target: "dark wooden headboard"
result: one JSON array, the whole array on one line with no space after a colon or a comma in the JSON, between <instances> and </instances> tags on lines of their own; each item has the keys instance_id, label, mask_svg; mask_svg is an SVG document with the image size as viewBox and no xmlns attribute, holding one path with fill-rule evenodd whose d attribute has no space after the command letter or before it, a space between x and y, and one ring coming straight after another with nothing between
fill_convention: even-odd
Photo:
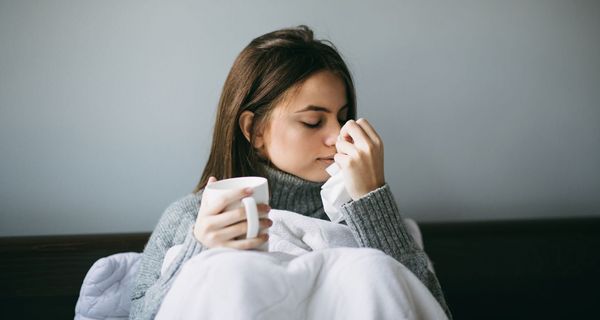
<instances>
[{"instance_id":1,"label":"dark wooden headboard","mask_svg":"<svg viewBox=\"0 0 600 320\"><path fill-rule=\"evenodd\" d=\"M432 260L455 319L521 319L529 318L566 319L585 318L599 313L595 308L600 295L600 218L573 218L567 219L494 221L488 222L420 223L426 250ZM111 254L130 251L140 252L148 239L149 233L135 234L109 234L62 236L10 237L0 238L0 311L5 319L31 319L44 318L73 319L75 304L83 278L94 261Z\"/></svg>"}]
</instances>

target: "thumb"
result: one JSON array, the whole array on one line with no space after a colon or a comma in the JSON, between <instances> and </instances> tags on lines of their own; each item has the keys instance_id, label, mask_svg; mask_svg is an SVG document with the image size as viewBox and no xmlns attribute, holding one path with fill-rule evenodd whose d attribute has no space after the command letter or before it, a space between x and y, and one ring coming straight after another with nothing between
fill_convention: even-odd
<instances>
[{"instance_id":1,"label":"thumb","mask_svg":"<svg viewBox=\"0 0 600 320\"><path fill-rule=\"evenodd\" d=\"M208 180L207 185L213 183L217 181L217 180L214 176L210 176Z\"/></svg>"}]
</instances>

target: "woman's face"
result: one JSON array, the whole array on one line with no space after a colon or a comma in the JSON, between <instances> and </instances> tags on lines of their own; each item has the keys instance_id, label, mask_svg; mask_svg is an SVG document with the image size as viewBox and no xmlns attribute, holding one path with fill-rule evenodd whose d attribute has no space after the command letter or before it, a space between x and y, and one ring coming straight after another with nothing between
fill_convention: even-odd
<instances>
[{"instance_id":1,"label":"woman's face","mask_svg":"<svg viewBox=\"0 0 600 320\"><path fill-rule=\"evenodd\" d=\"M279 169L309 181L322 182L330 177L324 169L333 163L333 157L336 152L335 144L342 125L347 119L347 111L348 111L345 85L341 78L329 71L321 71L314 74L302 83L300 87L292 88L290 94L274 108L263 133L263 151L275 167Z\"/></svg>"}]
</instances>

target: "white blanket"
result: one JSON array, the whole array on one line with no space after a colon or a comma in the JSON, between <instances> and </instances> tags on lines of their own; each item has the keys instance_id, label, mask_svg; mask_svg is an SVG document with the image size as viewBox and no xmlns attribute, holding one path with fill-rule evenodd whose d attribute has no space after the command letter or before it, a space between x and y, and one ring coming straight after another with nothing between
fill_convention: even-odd
<instances>
[{"instance_id":1,"label":"white blanket","mask_svg":"<svg viewBox=\"0 0 600 320\"><path fill-rule=\"evenodd\" d=\"M394 259L375 249L358 248L347 226L307 217L288 211L272 210L270 216L274 223L270 230L269 252L243 251L226 248L218 248L206 250L186 262L163 301L156 319L446 319L444 312L430 292L408 269ZM163 270L169 265L179 248L175 246L168 251L163 266Z\"/></svg>"}]
</instances>

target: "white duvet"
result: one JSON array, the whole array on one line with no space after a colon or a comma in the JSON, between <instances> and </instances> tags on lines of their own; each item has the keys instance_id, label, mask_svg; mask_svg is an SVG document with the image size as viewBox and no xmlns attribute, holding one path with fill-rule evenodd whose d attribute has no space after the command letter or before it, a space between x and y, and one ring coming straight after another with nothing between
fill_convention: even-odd
<instances>
[{"instance_id":1,"label":"white duvet","mask_svg":"<svg viewBox=\"0 0 600 320\"><path fill-rule=\"evenodd\" d=\"M269 252L243 251L226 248L217 248L204 251L186 262L172 285L161 306L156 319L447 319L442 308L424 285L402 264L378 250L358 247L347 226L307 217L289 211L273 210L269 215L274 222L270 232ZM174 246L168 253L163 265L164 271L179 248Z\"/></svg>"},{"instance_id":2,"label":"white duvet","mask_svg":"<svg viewBox=\"0 0 600 320\"><path fill-rule=\"evenodd\" d=\"M400 263L378 250L363 248L358 248L347 226L307 217L288 211L272 210L270 216L274 223L270 230L269 252L244 251L222 248L206 250L186 262L178 275L159 310L158 319L196 318L209 319L446 319L442 309L434 298L418 279ZM137 253L121 253L98 260L86 275L76 307L75 319L127 319L129 311L129 299L133 276L136 272L141 254ZM415 221L405 219L408 230L419 246L422 247L421 235ZM180 249L176 246L168 251L163 264L163 271Z\"/></svg>"}]
</instances>

